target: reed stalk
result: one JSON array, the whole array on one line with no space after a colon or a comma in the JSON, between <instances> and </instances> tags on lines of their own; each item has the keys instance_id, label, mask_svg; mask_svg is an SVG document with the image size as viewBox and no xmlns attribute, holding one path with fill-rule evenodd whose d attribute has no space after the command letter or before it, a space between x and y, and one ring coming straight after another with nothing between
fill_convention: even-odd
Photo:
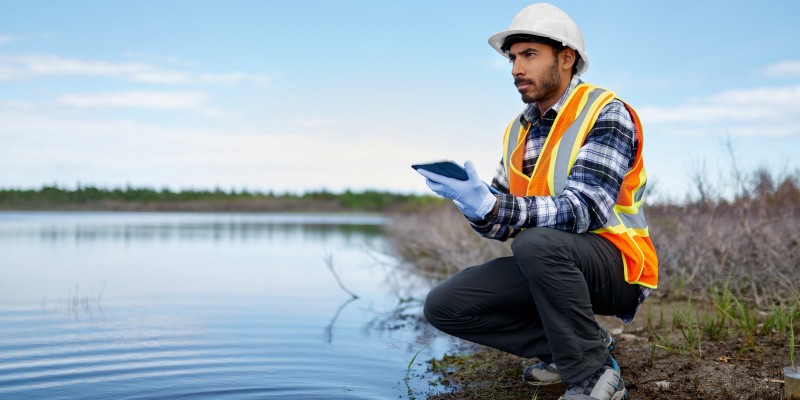
<instances>
[{"instance_id":1,"label":"reed stalk","mask_svg":"<svg viewBox=\"0 0 800 400\"><path fill-rule=\"evenodd\" d=\"M789 331L790 329L790 344L789 349L791 366L793 370L797 371L797 367L795 363L795 350L796 346L795 344L794 321L794 317L795 313L793 309L791 312Z\"/></svg>"}]
</instances>

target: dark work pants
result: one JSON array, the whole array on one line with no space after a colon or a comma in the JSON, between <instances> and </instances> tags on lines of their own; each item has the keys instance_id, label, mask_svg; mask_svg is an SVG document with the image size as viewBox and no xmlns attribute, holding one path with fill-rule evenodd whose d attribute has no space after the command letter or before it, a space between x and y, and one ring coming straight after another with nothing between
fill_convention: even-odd
<instances>
[{"instance_id":1,"label":"dark work pants","mask_svg":"<svg viewBox=\"0 0 800 400\"><path fill-rule=\"evenodd\" d=\"M574 234L548 228L531 228L523 231L512 241L513 256L494 259L481 265L470 267L454 275L433 289L427 296L424 311L426 319L438 329L454 336L523 357L537 357L546 362L555 362L562 380L568 383L574 383L597 371L608 358L608 352L593 315L615 315L633 310L638 300L638 286L625 283L621 253L609 241L595 234Z\"/></svg>"}]
</instances>

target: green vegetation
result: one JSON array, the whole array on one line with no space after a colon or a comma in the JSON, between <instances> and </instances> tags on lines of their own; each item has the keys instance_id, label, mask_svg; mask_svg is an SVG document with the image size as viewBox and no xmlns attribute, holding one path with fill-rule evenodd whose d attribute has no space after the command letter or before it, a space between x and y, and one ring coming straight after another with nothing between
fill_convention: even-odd
<instances>
[{"instance_id":1,"label":"green vegetation","mask_svg":"<svg viewBox=\"0 0 800 400\"><path fill-rule=\"evenodd\" d=\"M731 291L727 286L713 288L705 298L693 299L690 295L687 301L675 301L671 303L672 319L668 324L664 316L664 307L659 307L661 311L659 322L654 322L652 314L652 305L647 305L647 329L652 339L652 347L651 358L655 357L657 349L687 354L696 359L703 356L702 344L704 340L719 342L727 340L732 336L736 338L740 352L751 351L759 351L759 343L762 339L771 342L778 342L789 339L790 359L793 359L793 332L800 306L800 296L793 299L787 299L787 305L774 305L769 312L759 309Z\"/></svg>"},{"instance_id":2,"label":"green vegetation","mask_svg":"<svg viewBox=\"0 0 800 400\"><path fill-rule=\"evenodd\" d=\"M435 359L431 361L431 371L440 376L439 383L447 390L442 393L428 395L428 400L461 399L525 399L536 400L542 398L543 394L555 394L554 390L563 392L563 387L536 387L521 383L521 372L523 366L518 358L493 349L486 348L473 353L465 354L444 355L441 359Z\"/></svg>"},{"instance_id":3,"label":"green vegetation","mask_svg":"<svg viewBox=\"0 0 800 400\"><path fill-rule=\"evenodd\" d=\"M75 189L68 189L55 186L45 186L40 189L0 189L0 210L75 210L150 211L341 211L351 212L358 211L374 212L411 210L430 203L439 202L434 196L422 196L371 190L356 192L348 190L340 193L334 193L326 190L310 191L303 194L264 192L241 190L189 190L173 191L167 188L159 190L150 188L127 187L110 189L91 186L80 186Z\"/></svg>"}]
</instances>

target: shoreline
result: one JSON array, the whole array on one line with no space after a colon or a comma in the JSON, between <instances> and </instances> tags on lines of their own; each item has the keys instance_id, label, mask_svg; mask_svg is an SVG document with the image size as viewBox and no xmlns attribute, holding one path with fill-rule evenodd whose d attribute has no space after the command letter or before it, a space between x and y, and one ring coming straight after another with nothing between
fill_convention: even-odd
<instances>
[{"instance_id":1,"label":"shoreline","mask_svg":"<svg viewBox=\"0 0 800 400\"><path fill-rule=\"evenodd\" d=\"M82 187L74 190L55 187L45 187L35 190L0 189L0 210L7 211L173 211L206 212L363 212L402 213L415 210L440 201L436 196L407 194L370 190L355 192L348 190L338 193L321 190L299 194L285 193L281 194L243 191L201 190L170 191L166 189L158 190L143 188L110 189L91 187Z\"/></svg>"}]
</instances>

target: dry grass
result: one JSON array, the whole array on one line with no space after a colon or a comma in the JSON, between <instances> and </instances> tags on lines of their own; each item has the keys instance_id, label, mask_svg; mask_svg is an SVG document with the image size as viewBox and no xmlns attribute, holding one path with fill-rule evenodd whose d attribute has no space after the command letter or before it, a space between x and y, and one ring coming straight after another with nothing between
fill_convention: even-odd
<instances>
[{"instance_id":1,"label":"dry grass","mask_svg":"<svg viewBox=\"0 0 800 400\"><path fill-rule=\"evenodd\" d=\"M740 296L762 307L783 303L787 300L796 298L800 290L800 187L797 173L777 180L764 170L757 170L746 180L732 200L705 198L680 206L666 204L650 206L648 212L650 232L659 255L660 292L676 296L703 295L716 286L727 286Z\"/></svg>"},{"instance_id":2,"label":"dry grass","mask_svg":"<svg viewBox=\"0 0 800 400\"><path fill-rule=\"evenodd\" d=\"M412 214L395 215L387 226L387 235L392 247L402 260L415 272L435 281L441 280L464 268L498 257L511 254L510 244L481 238L471 228L468 222L451 202L440 202Z\"/></svg>"}]
</instances>

